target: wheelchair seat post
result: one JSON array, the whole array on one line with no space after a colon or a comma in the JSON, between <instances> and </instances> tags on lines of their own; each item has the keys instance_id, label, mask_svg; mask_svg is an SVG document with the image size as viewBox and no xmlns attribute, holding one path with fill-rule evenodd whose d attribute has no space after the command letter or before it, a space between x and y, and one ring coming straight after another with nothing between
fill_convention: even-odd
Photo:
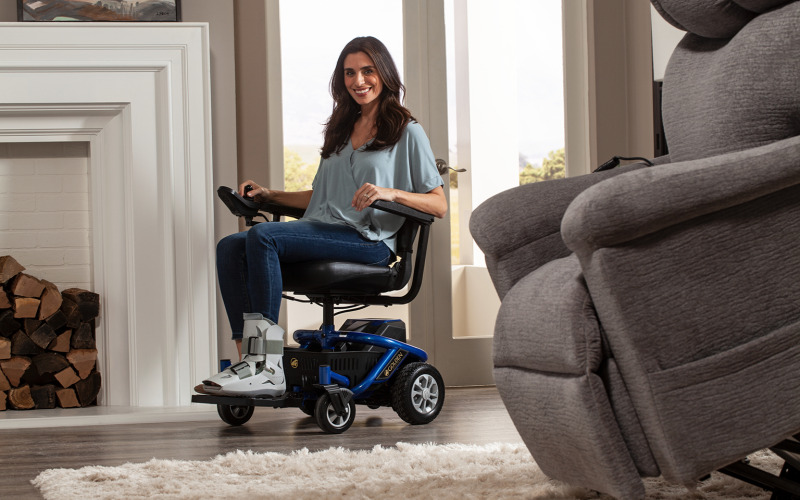
<instances>
[{"instance_id":1,"label":"wheelchair seat post","mask_svg":"<svg viewBox=\"0 0 800 500\"><path fill-rule=\"evenodd\" d=\"M323 313L323 325L322 330L326 333L335 331L334 318L334 303L332 298L328 297L324 297L322 301Z\"/></svg>"}]
</instances>

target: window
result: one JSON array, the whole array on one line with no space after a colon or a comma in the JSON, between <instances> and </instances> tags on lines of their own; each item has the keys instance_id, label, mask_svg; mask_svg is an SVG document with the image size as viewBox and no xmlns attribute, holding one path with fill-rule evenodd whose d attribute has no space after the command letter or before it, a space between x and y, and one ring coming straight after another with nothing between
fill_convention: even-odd
<instances>
[{"instance_id":1,"label":"window","mask_svg":"<svg viewBox=\"0 0 800 500\"><path fill-rule=\"evenodd\" d=\"M468 168L466 174L450 175L452 264L480 264L480 253L474 246L465 224L473 208L492 195L516 185L564 176L564 116L561 0L499 0L491 3L461 0L446 0L447 55L448 73L448 105L451 166Z\"/></svg>"}]
</instances>

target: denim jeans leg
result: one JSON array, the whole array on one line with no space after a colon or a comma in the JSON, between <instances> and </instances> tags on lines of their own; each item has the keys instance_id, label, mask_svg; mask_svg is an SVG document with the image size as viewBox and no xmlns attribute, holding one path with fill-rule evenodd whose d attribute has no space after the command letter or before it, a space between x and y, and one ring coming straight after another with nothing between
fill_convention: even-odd
<instances>
[{"instance_id":1,"label":"denim jeans leg","mask_svg":"<svg viewBox=\"0 0 800 500\"><path fill-rule=\"evenodd\" d=\"M243 314L252 310L248 292L248 268L245 247L247 232L240 232L227 236L220 241L217 246L216 262L219 286L234 339L241 338L243 330Z\"/></svg>"},{"instance_id":2,"label":"denim jeans leg","mask_svg":"<svg viewBox=\"0 0 800 500\"><path fill-rule=\"evenodd\" d=\"M252 312L258 312L277 322L282 293L281 262L291 263L327 259L387 266L391 253L385 243L366 240L354 229L344 225L302 221L260 223L249 230L246 242L246 253L249 272L248 287L250 302L253 308Z\"/></svg>"},{"instance_id":3,"label":"denim jeans leg","mask_svg":"<svg viewBox=\"0 0 800 500\"><path fill-rule=\"evenodd\" d=\"M299 262L325 259L338 260L376 265L387 265L392 254L384 243L366 240L350 226L303 221L291 222L271 222L257 224L247 231L233 234L222 239L217 246L217 270L220 289L234 340L242 337L244 313L258 312L273 321L278 321L282 292L281 262Z\"/></svg>"}]
</instances>

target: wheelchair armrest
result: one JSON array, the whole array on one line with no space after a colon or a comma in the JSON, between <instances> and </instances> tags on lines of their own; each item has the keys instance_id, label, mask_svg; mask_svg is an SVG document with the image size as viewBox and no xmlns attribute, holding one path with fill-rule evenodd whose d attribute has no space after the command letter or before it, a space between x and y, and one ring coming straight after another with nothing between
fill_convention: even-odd
<instances>
[{"instance_id":1,"label":"wheelchair armrest","mask_svg":"<svg viewBox=\"0 0 800 500\"><path fill-rule=\"evenodd\" d=\"M252 218L264 212L279 216L288 216L300 219L304 214L304 209L267 202L259 203L241 196L235 189L225 186L220 186L217 191L218 195L234 216ZM371 203L371 207L412 220L422 225L431 225L435 216L398 203L380 200Z\"/></svg>"},{"instance_id":2,"label":"wheelchair armrest","mask_svg":"<svg viewBox=\"0 0 800 500\"><path fill-rule=\"evenodd\" d=\"M291 207L284 205L276 204L269 202L266 202L259 204L259 208L262 212L266 212L278 216L289 216L298 219L302 218L305 212L305 209L295 207Z\"/></svg>"},{"instance_id":3,"label":"wheelchair armrest","mask_svg":"<svg viewBox=\"0 0 800 500\"><path fill-rule=\"evenodd\" d=\"M264 212L272 214L276 216L288 216L300 219L306 210L300 208L290 207L269 202L261 203L256 202L251 199L247 199L238 194L236 190L226 186L220 186L217 191L218 195L232 213L236 216L249 218L251 219L259 214L259 212Z\"/></svg>"},{"instance_id":4,"label":"wheelchair armrest","mask_svg":"<svg viewBox=\"0 0 800 500\"><path fill-rule=\"evenodd\" d=\"M433 223L434 219L433 215L420 211L396 202L390 202L382 200L377 200L370 205L373 208L404 217L404 218L413 220L422 225L429 225Z\"/></svg>"}]
</instances>

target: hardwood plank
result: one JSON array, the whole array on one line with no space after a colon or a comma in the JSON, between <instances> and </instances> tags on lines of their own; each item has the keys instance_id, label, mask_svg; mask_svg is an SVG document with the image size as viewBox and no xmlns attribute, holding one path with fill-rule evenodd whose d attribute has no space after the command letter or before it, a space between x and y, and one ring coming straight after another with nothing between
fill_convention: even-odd
<instances>
[{"instance_id":1,"label":"hardwood plank","mask_svg":"<svg viewBox=\"0 0 800 500\"><path fill-rule=\"evenodd\" d=\"M473 388L447 388L445 407L435 421L427 425L413 426L406 424L389 408L369 409L359 404L354 425L342 435L323 434L312 418L304 415L297 409L258 408L250 421L241 427L231 427L219 420L205 422L121 425L0 431L0 441L3 451L0 457L0 489L4 498L31 499L42 498L30 482L40 471L51 468L77 468L88 465L120 465L127 462L144 462L152 458L194 460L206 460L238 449L262 452L288 452L305 447L313 451L339 446L351 449L369 449L376 445L391 446L398 442L423 443L428 442L482 444L494 442L522 442L494 386Z\"/></svg>"}]
</instances>

